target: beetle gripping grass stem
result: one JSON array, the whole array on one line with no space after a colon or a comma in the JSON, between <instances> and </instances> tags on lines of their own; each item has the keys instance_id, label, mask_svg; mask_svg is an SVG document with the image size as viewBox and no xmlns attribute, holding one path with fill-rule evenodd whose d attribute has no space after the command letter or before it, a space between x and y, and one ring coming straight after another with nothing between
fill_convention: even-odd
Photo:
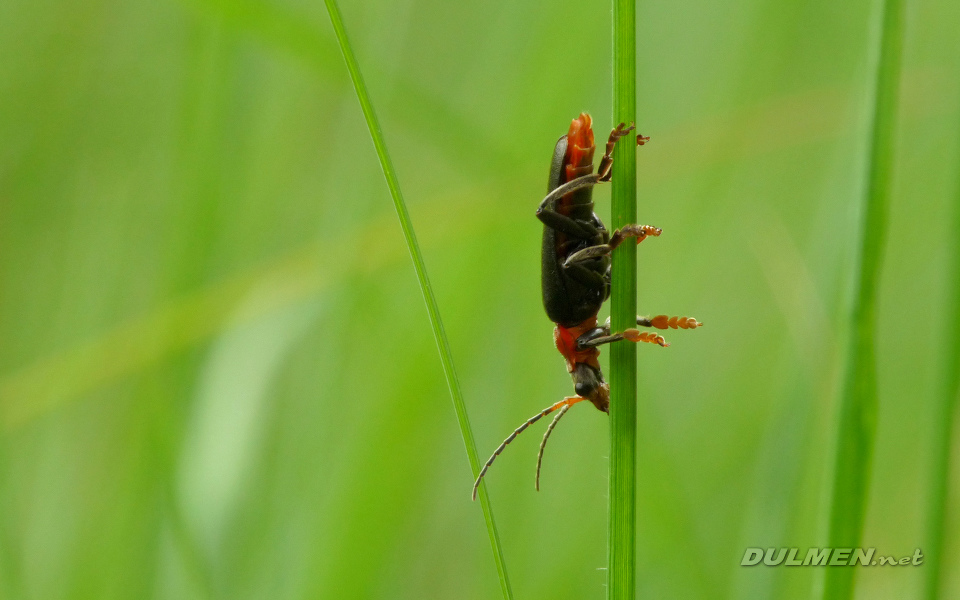
<instances>
[{"instance_id":1,"label":"beetle gripping grass stem","mask_svg":"<svg viewBox=\"0 0 960 600\"><path fill-rule=\"evenodd\" d=\"M538 453L535 486L539 491L539 479L545 446L556 425L572 404L588 399L599 411L608 412L610 405L610 387L603 377L598 359L600 345L624 341L670 346L662 336L654 332L637 330L634 326L681 329L695 329L701 324L693 318L661 315L651 318L632 316L629 326L615 334L608 323L598 325L597 315L611 288L611 255L626 239L635 239L634 247L649 236L659 237L663 230L649 225L624 224L611 235L593 210L592 190L595 185L608 181L614 173L614 151L617 143L634 129L633 125L618 124L609 134L597 173L593 173L594 135L590 115L583 113L572 121L567 134L559 139L555 146L546 196L540 202L536 215L543 224L541 271L543 303L548 316L555 324L554 337L556 347L565 360L576 394L545 409L522 424L500 444L481 470L474 486L474 495L484 475L506 446L531 425L551 412L560 410L546 430Z\"/></svg>"}]
</instances>

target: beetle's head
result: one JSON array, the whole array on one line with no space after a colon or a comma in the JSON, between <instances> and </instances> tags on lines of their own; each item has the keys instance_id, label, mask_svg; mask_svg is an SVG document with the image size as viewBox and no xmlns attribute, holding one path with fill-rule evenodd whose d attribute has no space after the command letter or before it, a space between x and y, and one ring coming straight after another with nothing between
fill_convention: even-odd
<instances>
[{"instance_id":1,"label":"beetle's head","mask_svg":"<svg viewBox=\"0 0 960 600\"><path fill-rule=\"evenodd\" d=\"M571 374L575 389L576 394L592 402L597 409L603 412L609 412L609 386L603 379L602 375L598 369L586 363L576 363L574 370Z\"/></svg>"}]
</instances>

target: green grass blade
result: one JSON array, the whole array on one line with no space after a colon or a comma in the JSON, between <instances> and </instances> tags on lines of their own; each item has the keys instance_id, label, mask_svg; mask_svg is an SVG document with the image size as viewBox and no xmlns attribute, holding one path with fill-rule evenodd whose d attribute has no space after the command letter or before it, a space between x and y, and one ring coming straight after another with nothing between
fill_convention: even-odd
<instances>
[{"instance_id":1,"label":"green grass blade","mask_svg":"<svg viewBox=\"0 0 960 600\"><path fill-rule=\"evenodd\" d=\"M474 477L478 475L480 466L475 443L453 362L450 348L416 237L400 188L393 165L389 157L380 126L372 105L356 59L348 39L336 0L324 0L379 158L417 275L434 333L445 375ZM479 487L479 496L497 569L504 598L510 600L512 596L501 545L495 523L485 483ZM467 488L463 490L466 499Z\"/></svg>"},{"instance_id":2,"label":"green grass blade","mask_svg":"<svg viewBox=\"0 0 960 600\"><path fill-rule=\"evenodd\" d=\"M952 274L952 287L948 292L948 301L946 305L951 312L947 316L949 323L945 329L946 333L939 403L935 409L931 480L928 501L926 556L924 564L926 573L925 596L928 600L940 599L943 582L941 576L942 557L945 550L944 535L949 488L950 454L956 434L953 428L960 400L960 275L960 242L954 236L952 264L947 272ZM954 207L954 231L960 231L960 188Z\"/></svg>"},{"instance_id":3,"label":"green grass blade","mask_svg":"<svg viewBox=\"0 0 960 600\"><path fill-rule=\"evenodd\" d=\"M637 427L636 388L636 343L611 344L610 380L611 390L610 415L611 441L609 486L608 595L609 600L634 600L636 587L636 432ZM636 122L636 17L635 0L613 0L613 114L615 122ZM636 270L636 244L624 243L613 254L612 277L611 323L614 332L636 326L637 283ZM637 221L636 179L636 145L629 136L623 143L618 144L612 183L612 225L614 229Z\"/></svg>"},{"instance_id":4,"label":"green grass blade","mask_svg":"<svg viewBox=\"0 0 960 600\"><path fill-rule=\"evenodd\" d=\"M882 7L882 24L876 44L879 52L873 101L867 179L861 214L860 241L854 274L855 281L843 392L840 405L829 522L828 546L835 548L857 548L861 543L875 436L877 404L875 338L878 288L886 233L889 198L891 194L904 16L903 0L886 0ZM823 591L825 599L850 599L853 593L855 568L832 568L826 570Z\"/></svg>"}]
</instances>

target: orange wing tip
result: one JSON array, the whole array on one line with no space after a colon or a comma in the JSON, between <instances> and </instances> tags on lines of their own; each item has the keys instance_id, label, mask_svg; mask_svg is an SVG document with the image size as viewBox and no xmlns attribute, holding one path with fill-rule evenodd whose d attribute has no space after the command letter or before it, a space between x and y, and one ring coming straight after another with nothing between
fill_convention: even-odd
<instances>
[{"instance_id":1,"label":"orange wing tip","mask_svg":"<svg viewBox=\"0 0 960 600\"><path fill-rule=\"evenodd\" d=\"M584 112L577 118L572 120L567 136L569 142L573 143L582 148L586 148L593 145L592 119L588 114Z\"/></svg>"},{"instance_id":2,"label":"orange wing tip","mask_svg":"<svg viewBox=\"0 0 960 600\"><path fill-rule=\"evenodd\" d=\"M568 178L573 177L571 167L575 169L583 167L592 162L594 146L594 137L592 127L592 120L588 113L583 112L578 118L572 120L567 136L568 144L566 160L567 159Z\"/></svg>"}]
</instances>

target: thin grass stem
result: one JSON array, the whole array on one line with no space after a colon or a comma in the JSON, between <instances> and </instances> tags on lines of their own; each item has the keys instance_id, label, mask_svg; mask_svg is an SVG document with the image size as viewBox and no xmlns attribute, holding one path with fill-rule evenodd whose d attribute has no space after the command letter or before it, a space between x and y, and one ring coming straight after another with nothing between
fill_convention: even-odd
<instances>
[{"instance_id":1,"label":"thin grass stem","mask_svg":"<svg viewBox=\"0 0 960 600\"><path fill-rule=\"evenodd\" d=\"M876 428L877 396L875 338L878 291L887 226L889 198L891 194L894 165L896 124L899 88L901 51L904 22L903 0L884 0L881 9L882 20L872 52L876 58L875 85L871 102L870 137L865 192L862 202L858 252L853 273L855 285L850 314L850 326L842 397L840 403L829 517L828 546L834 548L858 548L861 544ZM825 571L823 598L831 600L847 600L853 596L856 568L832 568Z\"/></svg>"},{"instance_id":2,"label":"thin grass stem","mask_svg":"<svg viewBox=\"0 0 960 600\"><path fill-rule=\"evenodd\" d=\"M958 187L954 208L953 246L950 267L946 272L951 274L946 305L948 309L943 364L941 368L941 382L939 402L935 408L931 479L928 502L926 556L924 564L926 573L925 596L928 600L936 600L942 597L943 580L941 576L944 553L946 549L944 534L949 493L950 455L957 433L953 426L957 422L960 399L960 242L955 235L960 229L960 187Z\"/></svg>"},{"instance_id":3,"label":"thin grass stem","mask_svg":"<svg viewBox=\"0 0 960 600\"><path fill-rule=\"evenodd\" d=\"M608 599L613 600L634 600L636 587L636 431L637 424L636 391L636 345L629 343L611 344L610 375L611 394L610 411L611 445L610 454L608 554ZM636 15L635 0L613 0L613 114L615 123L632 123L636 121ZM637 298L636 244L626 243L619 246L613 254L612 277L611 322L614 332L635 326ZM636 177L636 143L630 143L631 137L618 145L612 183L612 226L616 228L636 222L637 212Z\"/></svg>"},{"instance_id":4,"label":"thin grass stem","mask_svg":"<svg viewBox=\"0 0 960 600\"><path fill-rule=\"evenodd\" d=\"M324 0L375 147L400 223L415 269L433 330L443 368L474 478L478 475L481 463L478 457L475 442L452 359L452 355L442 322L436 300L429 281L421 251L401 191L398 180L384 141L382 131L345 30L336 0ZM485 483L479 487L479 496L498 573L503 597L507 600L512 600L512 592L507 573L501 545Z\"/></svg>"}]
</instances>

